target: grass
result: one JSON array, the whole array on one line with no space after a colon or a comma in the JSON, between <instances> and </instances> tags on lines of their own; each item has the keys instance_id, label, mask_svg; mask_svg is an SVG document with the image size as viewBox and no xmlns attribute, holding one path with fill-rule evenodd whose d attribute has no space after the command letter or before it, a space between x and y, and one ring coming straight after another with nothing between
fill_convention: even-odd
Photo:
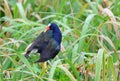
<instances>
[{"instance_id":1,"label":"grass","mask_svg":"<svg viewBox=\"0 0 120 81\"><path fill-rule=\"evenodd\" d=\"M30 0L1 0L0 3L0 81L21 81L19 80L26 81L95 81L120 81L120 50L119 52L120 44L120 37L119 30L120 23L119 13L120 11L119 6L120 8L119 0L112 1L106 0L77 0L34 0L36 1ZM26 47L41 33L50 22L54 22L58 24L62 32L62 44L64 49L57 55L54 59L47 62L47 68L41 68L40 63L33 63L40 56L32 53L29 59L25 59L24 55Z\"/></svg>"}]
</instances>

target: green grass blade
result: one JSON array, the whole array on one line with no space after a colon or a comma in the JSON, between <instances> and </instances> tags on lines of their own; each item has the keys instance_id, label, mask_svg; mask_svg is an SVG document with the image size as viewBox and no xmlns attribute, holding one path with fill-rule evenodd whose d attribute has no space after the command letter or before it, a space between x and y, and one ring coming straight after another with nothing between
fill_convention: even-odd
<instances>
[{"instance_id":1,"label":"green grass blade","mask_svg":"<svg viewBox=\"0 0 120 81\"><path fill-rule=\"evenodd\" d=\"M115 74L117 74L115 70L113 60L112 56L109 56L108 61L108 65L109 67L112 72L113 77L114 81L117 81L117 75Z\"/></svg>"},{"instance_id":2,"label":"green grass blade","mask_svg":"<svg viewBox=\"0 0 120 81\"><path fill-rule=\"evenodd\" d=\"M67 62L70 66L73 71L75 76L76 76L77 80L78 81L82 81L80 79L79 72L78 74L77 70L70 60L67 60Z\"/></svg>"},{"instance_id":3,"label":"green grass blade","mask_svg":"<svg viewBox=\"0 0 120 81\"><path fill-rule=\"evenodd\" d=\"M92 9L94 13L98 14L98 11L96 5L93 5L91 1L92 0L86 0Z\"/></svg>"},{"instance_id":4,"label":"green grass blade","mask_svg":"<svg viewBox=\"0 0 120 81\"><path fill-rule=\"evenodd\" d=\"M61 65L57 66L57 67L64 71L67 76L72 80L70 81L76 81L75 77L70 73L71 72L67 70L69 69L67 69Z\"/></svg>"},{"instance_id":5,"label":"green grass blade","mask_svg":"<svg viewBox=\"0 0 120 81\"><path fill-rule=\"evenodd\" d=\"M18 8L16 4L14 6L14 11L13 12L14 18L15 18L19 17L18 12Z\"/></svg>"},{"instance_id":6,"label":"green grass blade","mask_svg":"<svg viewBox=\"0 0 120 81\"><path fill-rule=\"evenodd\" d=\"M60 61L61 60L58 60L56 61L52 64L51 70L50 68L49 78L52 79L57 65Z\"/></svg>"},{"instance_id":7,"label":"green grass blade","mask_svg":"<svg viewBox=\"0 0 120 81\"><path fill-rule=\"evenodd\" d=\"M88 28L92 19L95 16L95 14L91 14L86 19L84 24L82 28L82 32L81 32L81 35L80 38L81 40L79 41L79 48L78 48L78 51L80 52L83 49L84 43L85 42L85 38L82 38L84 35L86 35ZM82 39L81 38L82 38Z\"/></svg>"},{"instance_id":8,"label":"green grass blade","mask_svg":"<svg viewBox=\"0 0 120 81\"><path fill-rule=\"evenodd\" d=\"M60 6L59 12L62 13L62 11L67 0L61 0L62 5L61 3Z\"/></svg>"},{"instance_id":9,"label":"green grass blade","mask_svg":"<svg viewBox=\"0 0 120 81\"><path fill-rule=\"evenodd\" d=\"M27 19L26 16L24 9L21 3L17 3L17 6L19 10L21 17L26 20Z\"/></svg>"},{"instance_id":10,"label":"green grass blade","mask_svg":"<svg viewBox=\"0 0 120 81\"><path fill-rule=\"evenodd\" d=\"M33 68L32 67L25 57L23 55L19 54L18 55L19 57L24 64L26 64L27 68L32 72L33 72Z\"/></svg>"},{"instance_id":11,"label":"green grass blade","mask_svg":"<svg viewBox=\"0 0 120 81\"><path fill-rule=\"evenodd\" d=\"M100 76L102 64L103 52L104 50L103 49L99 49L97 57L96 66L95 79L95 81L100 81Z\"/></svg>"}]
</instances>

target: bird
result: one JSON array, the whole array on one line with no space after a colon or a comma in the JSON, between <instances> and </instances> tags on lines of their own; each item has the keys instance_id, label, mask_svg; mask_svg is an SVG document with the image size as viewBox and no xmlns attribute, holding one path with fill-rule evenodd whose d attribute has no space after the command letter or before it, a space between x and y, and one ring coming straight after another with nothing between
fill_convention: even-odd
<instances>
[{"instance_id":1,"label":"bird","mask_svg":"<svg viewBox=\"0 0 120 81\"><path fill-rule=\"evenodd\" d=\"M41 32L40 34L33 42L27 49L27 50L24 56L27 58L29 57L29 54L33 51L37 51L35 52L40 54L40 58L35 62L44 62L49 60L55 58L55 56L59 53L61 46L62 39L62 35L61 31L58 26L58 25L53 22L47 25L49 26L46 27L46 31L45 32Z\"/></svg>"}]
</instances>

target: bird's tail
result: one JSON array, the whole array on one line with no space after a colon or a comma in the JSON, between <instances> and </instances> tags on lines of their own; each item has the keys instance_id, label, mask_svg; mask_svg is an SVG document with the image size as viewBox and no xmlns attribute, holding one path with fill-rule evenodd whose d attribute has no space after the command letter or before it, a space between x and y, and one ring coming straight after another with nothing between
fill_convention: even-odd
<instances>
[{"instance_id":1,"label":"bird's tail","mask_svg":"<svg viewBox=\"0 0 120 81\"><path fill-rule=\"evenodd\" d=\"M29 57L30 51L27 51L25 55L24 55L27 59Z\"/></svg>"}]
</instances>

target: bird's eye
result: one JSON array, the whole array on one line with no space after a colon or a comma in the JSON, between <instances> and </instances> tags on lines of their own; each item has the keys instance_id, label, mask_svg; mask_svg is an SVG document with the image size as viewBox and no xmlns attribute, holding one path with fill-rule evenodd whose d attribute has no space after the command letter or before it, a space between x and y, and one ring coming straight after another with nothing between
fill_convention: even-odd
<instances>
[{"instance_id":1,"label":"bird's eye","mask_svg":"<svg viewBox=\"0 0 120 81\"><path fill-rule=\"evenodd\" d=\"M48 25L50 28L51 24L51 23L49 23Z\"/></svg>"}]
</instances>

